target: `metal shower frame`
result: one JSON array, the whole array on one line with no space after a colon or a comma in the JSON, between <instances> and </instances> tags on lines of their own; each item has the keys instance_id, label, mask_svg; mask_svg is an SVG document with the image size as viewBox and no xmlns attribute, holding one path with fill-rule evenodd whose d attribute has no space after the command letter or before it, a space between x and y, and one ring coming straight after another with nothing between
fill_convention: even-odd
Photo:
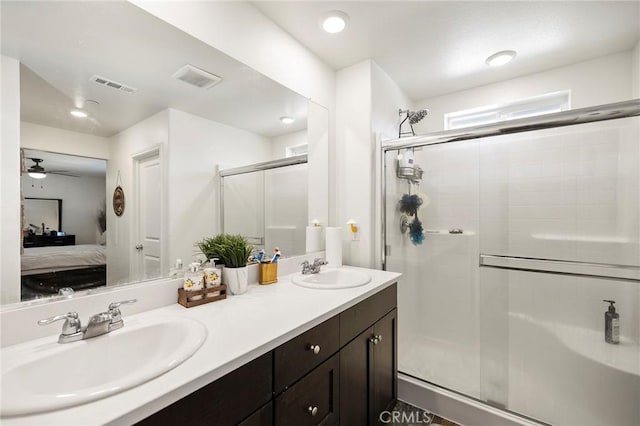
<instances>
[{"instance_id":1,"label":"metal shower frame","mask_svg":"<svg viewBox=\"0 0 640 426\"><path fill-rule=\"evenodd\" d=\"M381 259L382 270L386 270L386 257L390 249L387 245L386 225L387 219L386 210L387 206L386 199L387 192L386 175L386 153L389 151L455 142L487 137L526 132L545 129L575 125L636 116L640 116L640 99L631 100L577 109L533 117L513 120L492 124L432 133L419 136L401 138L383 141L381 145L380 166L380 173L382 186L380 195L381 199Z\"/></svg>"}]
</instances>

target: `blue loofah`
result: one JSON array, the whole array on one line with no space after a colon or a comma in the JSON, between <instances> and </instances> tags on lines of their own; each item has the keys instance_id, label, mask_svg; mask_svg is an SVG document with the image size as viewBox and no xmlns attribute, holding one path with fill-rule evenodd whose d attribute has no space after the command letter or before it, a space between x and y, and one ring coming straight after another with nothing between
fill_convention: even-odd
<instances>
[{"instance_id":1,"label":"blue loofah","mask_svg":"<svg viewBox=\"0 0 640 426\"><path fill-rule=\"evenodd\" d=\"M425 240L424 231L422 224L416 215L413 221L409 225L409 234L411 242L415 245L423 244L421 243Z\"/></svg>"}]
</instances>

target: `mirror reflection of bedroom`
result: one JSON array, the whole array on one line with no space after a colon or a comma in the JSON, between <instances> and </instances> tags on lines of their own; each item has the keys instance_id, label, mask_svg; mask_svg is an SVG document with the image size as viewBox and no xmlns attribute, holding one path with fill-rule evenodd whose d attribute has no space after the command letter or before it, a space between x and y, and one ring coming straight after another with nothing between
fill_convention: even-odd
<instances>
[{"instance_id":1,"label":"mirror reflection of bedroom","mask_svg":"<svg viewBox=\"0 0 640 426\"><path fill-rule=\"evenodd\" d=\"M106 160L24 149L23 173L21 179L23 202L23 252L21 258L21 300L27 300L55 295L64 292L84 290L106 285Z\"/></svg>"}]
</instances>

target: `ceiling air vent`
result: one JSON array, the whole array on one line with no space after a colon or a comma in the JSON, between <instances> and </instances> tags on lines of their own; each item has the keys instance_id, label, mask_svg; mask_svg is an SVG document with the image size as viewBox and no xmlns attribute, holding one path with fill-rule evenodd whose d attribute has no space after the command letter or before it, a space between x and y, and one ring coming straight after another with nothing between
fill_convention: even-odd
<instances>
[{"instance_id":1,"label":"ceiling air vent","mask_svg":"<svg viewBox=\"0 0 640 426\"><path fill-rule=\"evenodd\" d=\"M138 89L115 81L98 75L93 75L89 80L92 81L103 86L109 87L118 90L131 94L136 92Z\"/></svg>"},{"instance_id":2,"label":"ceiling air vent","mask_svg":"<svg viewBox=\"0 0 640 426\"><path fill-rule=\"evenodd\" d=\"M172 77L197 87L207 89L221 82L222 78L189 64L187 64L174 73Z\"/></svg>"}]
</instances>

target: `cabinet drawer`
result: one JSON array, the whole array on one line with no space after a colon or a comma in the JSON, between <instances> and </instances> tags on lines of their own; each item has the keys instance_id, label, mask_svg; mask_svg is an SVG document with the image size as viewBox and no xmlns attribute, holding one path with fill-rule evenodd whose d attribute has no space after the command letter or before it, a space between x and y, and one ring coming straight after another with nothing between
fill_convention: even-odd
<instances>
[{"instance_id":1,"label":"cabinet drawer","mask_svg":"<svg viewBox=\"0 0 640 426\"><path fill-rule=\"evenodd\" d=\"M310 373L297 383L276 398L275 405L275 426L333 425L338 423L339 415L339 354L336 354Z\"/></svg>"},{"instance_id":2,"label":"cabinet drawer","mask_svg":"<svg viewBox=\"0 0 640 426\"><path fill-rule=\"evenodd\" d=\"M275 349L274 354L274 386L276 394L281 392L339 350L339 317L335 316Z\"/></svg>"},{"instance_id":3,"label":"cabinet drawer","mask_svg":"<svg viewBox=\"0 0 640 426\"><path fill-rule=\"evenodd\" d=\"M394 284L361 302L345 311L340 314L340 346L342 347L368 328L374 323L397 306L397 284Z\"/></svg>"}]
</instances>

